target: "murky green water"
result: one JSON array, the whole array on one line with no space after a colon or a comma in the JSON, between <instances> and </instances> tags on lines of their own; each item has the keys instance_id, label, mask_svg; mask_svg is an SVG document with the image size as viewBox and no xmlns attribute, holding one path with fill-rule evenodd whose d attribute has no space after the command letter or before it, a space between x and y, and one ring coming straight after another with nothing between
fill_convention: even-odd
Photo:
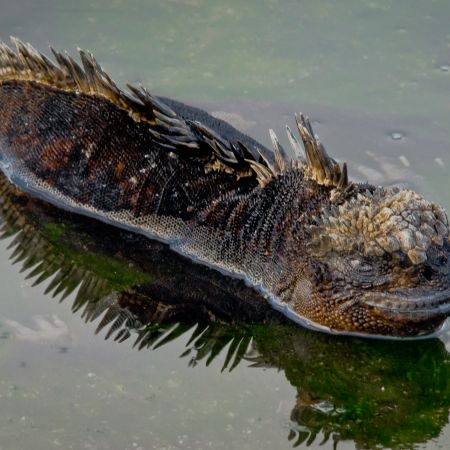
<instances>
[{"instance_id":1,"label":"murky green water","mask_svg":"<svg viewBox=\"0 0 450 450\"><path fill-rule=\"evenodd\" d=\"M58 214L14 196L6 189L1 196L4 237L0 244L0 449L151 449L255 449L290 448L295 445L317 448L447 448L450 444L449 412L450 408L450 334L444 334L438 339L408 343L365 341L324 336L289 325L277 315L260 307L254 295L242 286L172 255L161 245L146 242L104 226ZM268 145L267 128L281 129L299 109L313 117L316 128L331 155L348 161L353 178L386 184L403 183L450 207L448 172L450 164L450 5L449 1L377 0L310 1L262 0L243 3L198 0L62 1L3 0L0 18L0 38L16 35L44 51L49 43L60 49L89 48L118 82L142 82L156 93L183 99L202 106ZM209 327L194 325L209 316ZM149 296L154 299L152 308L142 300ZM135 314L124 314L124 306Z\"/></svg>"}]
</instances>

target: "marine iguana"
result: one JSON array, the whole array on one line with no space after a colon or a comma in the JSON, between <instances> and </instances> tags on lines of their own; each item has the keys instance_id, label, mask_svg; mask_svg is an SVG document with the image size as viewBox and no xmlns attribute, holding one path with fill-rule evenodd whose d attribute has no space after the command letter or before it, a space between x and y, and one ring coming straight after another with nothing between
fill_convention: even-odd
<instances>
[{"instance_id":1,"label":"marine iguana","mask_svg":"<svg viewBox=\"0 0 450 450\"><path fill-rule=\"evenodd\" d=\"M128 85L128 91L120 89L90 53L79 50L81 65L70 56L53 50L56 64L30 46L14 38L16 52L0 43L0 163L2 171L21 189L60 207L167 242L178 252L230 274L244 278L267 297L272 306L300 324L324 331L356 335L413 336L431 333L440 327L450 312L450 298L448 220L442 208L412 191L353 183L348 180L346 164L341 165L328 155L312 128L309 119L301 114L295 117L304 150L291 130L286 129L292 150L285 151L272 131L273 155L249 137L202 111L175 101L152 96L145 88Z\"/></svg>"}]
</instances>

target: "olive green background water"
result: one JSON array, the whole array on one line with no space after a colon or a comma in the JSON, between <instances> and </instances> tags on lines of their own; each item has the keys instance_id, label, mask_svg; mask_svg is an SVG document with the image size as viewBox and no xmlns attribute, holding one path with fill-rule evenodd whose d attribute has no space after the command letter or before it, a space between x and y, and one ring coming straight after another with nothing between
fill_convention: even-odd
<instances>
[{"instance_id":1,"label":"olive green background water","mask_svg":"<svg viewBox=\"0 0 450 450\"><path fill-rule=\"evenodd\" d=\"M401 344L328 339L300 331L251 329L257 351L265 356L266 367L249 367L252 363L243 361L232 371L221 372L224 355L220 355L207 366L203 360L193 367L182 357L189 335L184 335L159 349L138 351L127 342L119 344L94 334L95 324L85 324L79 314L72 314L70 299L59 304L45 293L46 283L33 287L20 271L22 266L10 264L9 238L0 243L0 449L57 448L115 449L154 448L268 449L293 447L299 436L314 437L298 445L316 448L363 448L446 448L450 443L448 420L450 401L448 333L426 343ZM296 110L309 114L328 151L337 158L348 160L352 177L386 185L398 183L411 186L450 209L449 173L450 159L450 3L446 1L383 0L301 1L284 0L232 1L180 0L94 0L90 1L0 0L0 39L15 35L46 52L48 45L74 52L77 46L91 50L117 82L141 82L157 94L180 98L204 107L267 144L269 126L280 132ZM330 438L320 447L323 436Z\"/></svg>"}]
</instances>

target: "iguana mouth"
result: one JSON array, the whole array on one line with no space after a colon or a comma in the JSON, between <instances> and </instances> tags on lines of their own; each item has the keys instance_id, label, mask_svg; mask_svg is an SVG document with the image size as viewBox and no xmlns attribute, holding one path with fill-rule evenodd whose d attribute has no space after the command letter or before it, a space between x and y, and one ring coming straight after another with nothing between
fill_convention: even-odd
<instances>
[{"instance_id":1,"label":"iguana mouth","mask_svg":"<svg viewBox=\"0 0 450 450\"><path fill-rule=\"evenodd\" d=\"M427 292L423 290L418 291L416 288L412 288L385 293L368 293L364 299L364 303L378 310L383 313L399 316L405 315L412 320L430 319L434 317L449 315L450 311L450 289L443 289L445 290Z\"/></svg>"}]
</instances>

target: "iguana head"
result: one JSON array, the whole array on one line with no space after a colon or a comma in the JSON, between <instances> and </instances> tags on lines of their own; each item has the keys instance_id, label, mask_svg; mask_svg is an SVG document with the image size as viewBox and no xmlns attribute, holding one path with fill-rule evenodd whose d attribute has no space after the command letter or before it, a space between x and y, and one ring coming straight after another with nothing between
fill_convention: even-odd
<instances>
[{"instance_id":1,"label":"iguana head","mask_svg":"<svg viewBox=\"0 0 450 450\"><path fill-rule=\"evenodd\" d=\"M310 229L311 243L309 249L309 271L314 274L307 282L301 282L297 289L305 289L307 283L312 294L310 301L298 303L294 310L303 317L311 317L315 322L340 331L395 336L412 336L429 333L436 330L450 313L450 252L448 219L443 209L412 191L394 189L357 186L355 194L339 206L325 207L313 220Z\"/></svg>"}]
</instances>

